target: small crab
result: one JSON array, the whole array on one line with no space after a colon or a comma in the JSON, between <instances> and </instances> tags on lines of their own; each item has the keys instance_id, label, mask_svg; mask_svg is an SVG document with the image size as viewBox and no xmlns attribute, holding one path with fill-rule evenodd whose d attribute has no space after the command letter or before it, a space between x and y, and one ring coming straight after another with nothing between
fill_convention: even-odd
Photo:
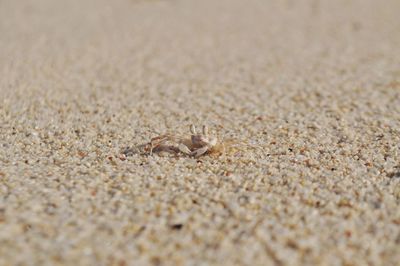
<instances>
[{"instance_id":1,"label":"small crab","mask_svg":"<svg viewBox=\"0 0 400 266\"><path fill-rule=\"evenodd\" d=\"M161 135L152 139L149 144L149 149L150 155L154 151L181 152L190 156L198 157L204 154L211 149L216 146L218 141L216 137L213 137L208 134L208 127L204 125L202 129L202 133L197 133L195 126L191 125L190 127L191 135L190 139L174 136L170 134Z\"/></svg>"}]
</instances>

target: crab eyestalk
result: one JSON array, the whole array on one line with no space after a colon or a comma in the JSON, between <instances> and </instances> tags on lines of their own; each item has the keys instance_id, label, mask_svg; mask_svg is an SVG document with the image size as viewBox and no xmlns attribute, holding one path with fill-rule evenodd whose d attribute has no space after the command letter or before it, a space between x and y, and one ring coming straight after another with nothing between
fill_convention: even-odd
<instances>
[{"instance_id":1,"label":"crab eyestalk","mask_svg":"<svg viewBox=\"0 0 400 266\"><path fill-rule=\"evenodd\" d=\"M193 124L190 125L190 130L192 134L197 134L196 131L195 125Z\"/></svg>"},{"instance_id":2,"label":"crab eyestalk","mask_svg":"<svg viewBox=\"0 0 400 266\"><path fill-rule=\"evenodd\" d=\"M205 136L208 136L208 127L205 125L203 125L202 131Z\"/></svg>"}]
</instances>

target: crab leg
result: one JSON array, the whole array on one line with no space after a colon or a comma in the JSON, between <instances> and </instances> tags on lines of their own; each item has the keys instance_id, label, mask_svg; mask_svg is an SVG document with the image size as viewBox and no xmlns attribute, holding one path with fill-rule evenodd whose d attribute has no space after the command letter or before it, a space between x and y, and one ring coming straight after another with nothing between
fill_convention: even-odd
<instances>
[{"instance_id":1,"label":"crab leg","mask_svg":"<svg viewBox=\"0 0 400 266\"><path fill-rule=\"evenodd\" d=\"M171 135L167 134L165 134L151 139L150 144L150 155L152 155L154 149L161 145L167 141L169 140L173 140L173 137Z\"/></svg>"},{"instance_id":2,"label":"crab leg","mask_svg":"<svg viewBox=\"0 0 400 266\"><path fill-rule=\"evenodd\" d=\"M196 157L196 158L204 154L208 151L209 147L207 146L203 146L205 147L202 147L198 149L197 149L190 153L190 155Z\"/></svg>"}]
</instances>

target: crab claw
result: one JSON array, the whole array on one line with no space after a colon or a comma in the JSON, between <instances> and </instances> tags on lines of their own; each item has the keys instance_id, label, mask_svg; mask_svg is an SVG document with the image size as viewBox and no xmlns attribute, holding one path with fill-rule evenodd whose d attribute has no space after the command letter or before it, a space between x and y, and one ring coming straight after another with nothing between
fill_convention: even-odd
<instances>
[{"instance_id":1,"label":"crab claw","mask_svg":"<svg viewBox=\"0 0 400 266\"><path fill-rule=\"evenodd\" d=\"M185 145L181 143L181 144L178 145L179 152L180 150L183 154L184 153L188 155L191 155L192 151Z\"/></svg>"},{"instance_id":2,"label":"crab claw","mask_svg":"<svg viewBox=\"0 0 400 266\"><path fill-rule=\"evenodd\" d=\"M197 149L192 152L191 153L190 155L195 157L196 158L204 154L208 151L209 147L208 146L204 146L204 147Z\"/></svg>"}]
</instances>

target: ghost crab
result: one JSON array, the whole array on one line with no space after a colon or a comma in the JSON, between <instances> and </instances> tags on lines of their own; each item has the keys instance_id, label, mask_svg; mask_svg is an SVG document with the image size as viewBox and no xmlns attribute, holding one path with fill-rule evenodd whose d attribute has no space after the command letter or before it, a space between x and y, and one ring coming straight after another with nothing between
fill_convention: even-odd
<instances>
[{"instance_id":1,"label":"ghost crab","mask_svg":"<svg viewBox=\"0 0 400 266\"><path fill-rule=\"evenodd\" d=\"M151 154L155 151L180 152L185 154L196 158L206 153L216 146L218 141L217 137L210 136L208 131L208 127L204 125L202 128L202 132L198 133L194 125L191 125L190 128L191 135L189 139L176 136L168 134L161 135L152 139L148 144L149 153Z\"/></svg>"}]
</instances>

